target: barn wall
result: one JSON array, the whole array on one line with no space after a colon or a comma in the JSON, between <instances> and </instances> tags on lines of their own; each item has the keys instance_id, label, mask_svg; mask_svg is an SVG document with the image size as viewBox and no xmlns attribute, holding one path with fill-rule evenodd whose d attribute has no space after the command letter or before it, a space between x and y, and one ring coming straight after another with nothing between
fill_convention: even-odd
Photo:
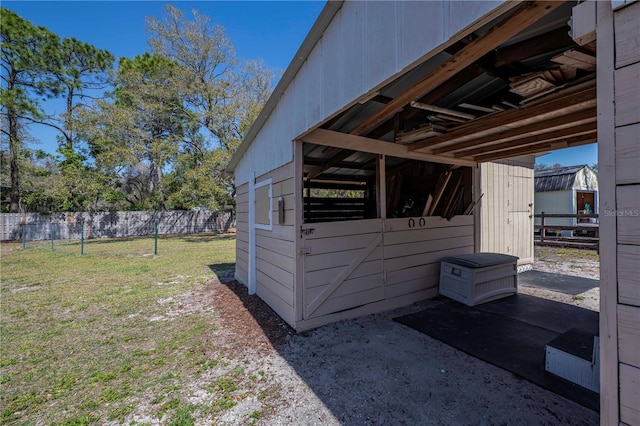
<instances>
[{"instance_id":1,"label":"barn wall","mask_svg":"<svg viewBox=\"0 0 640 426\"><path fill-rule=\"evenodd\" d=\"M373 92L396 74L418 61L425 60L433 50L470 24L496 8L503 1L470 1L452 2L444 1L410 2L382 1L378 2L346 1L330 23L292 80L281 95L275 107L238 164L234 172L237 186L248 182L253 171L258 176L293 160L293 139L365 95Z\"/></svg>"},{"instance_id":2,"label":"barn wall","mask_svg":"<svg viewBox=\"0 0 640 426\"><path fill-rule=\"evenodd\" d=\"M529 268L533 263L533 220L532 216L534 200L534 156L528 156L494 162L480 164L478 172L480 189L478 195L484 194L480 204L478 216L478 251L503 253L519 257L518 266L521 271Z\"/></svg>"},{"instance_id":3,"label":"barn wall","mask_svg":"<svg viewBox=\"0 0 640 426\"><path fill-rule=\"evenodd\" d=\"M235 199L236 203L236 254L235 277L238 281L246 285L248 282L248 274L249 230L248 221L249 199L248 191L250 186L246 183L237 187Z\"/></svg>"},{"instance_id":4,"label":"barn wall","mask_svg":"<svg viewBox=\"0 0 640 426\"><path fill-rule=\"evenodd\" d=\"M339 320L391 309L436 296L438 292L440 259L445 256L474 252L474 217L470 215L460 215L448 220L438 217L382 219L306 224L302 227L302 246L304 269L303 289L304 317L294 325L297 330L308 329Z\"/></svg>"},{"instance_id":5,"label":"barn wall","mask_svg":"<svg viewBox=\"0 0 640 426\"><path fill-rule=\"evenodd\" d=\"M601 310L600 327L601 349L601 424L640 425L640 358L637 353L640 343L640 283L637 266L640 262L640 172L637 160L640 150L640 139L638 129L640 122L640 28L640 2L635 2L612 11L609 2L597 2L598 70L598 123L601 247Z\"/></svg>"},{"instance_id":6,"label":"barn wall","mask_svg":"<svg viewBox=\"0 0 640 426\"><path fill-rule=\"evenodd\" d=\"M256 293L280 315L286 321L292 323L294 319L294 274L295 268L294 243L295 205L294 194L293 163L289 163L273 171L256 177L256 185L271 178L272 201L271 205L272 215L272 230L256 229L255 251L256 279ZM244 184L236 188L237 227L236 252L236 279L246 285L248 281L249 255L249 184ZM284 222L279 224L278 200L280 197L284 203Z\"/></svg>"}]
</instances>

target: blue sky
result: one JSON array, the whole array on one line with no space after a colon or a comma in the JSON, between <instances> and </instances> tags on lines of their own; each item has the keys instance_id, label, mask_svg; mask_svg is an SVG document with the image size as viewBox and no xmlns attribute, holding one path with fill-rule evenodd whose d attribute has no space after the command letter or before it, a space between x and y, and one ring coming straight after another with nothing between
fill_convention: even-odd
<instances>
[{"instance_id":1,"label":"blue sky","mask_svg":"<svg viewBox=\"0 0 640 426\"><path fill-rule=\"evenodd\" d=\"M223 26L239 57L246 59L262 58L267 66L284 71L324 6L324 1L177 1L172 2L150 1L3 1L2 7L9 9L35 24L43 26L62 37L74 37L102 49L110 50L117 57L132 57L150 50L147 43L148 37L145 31L145 17L151 16L162 17L164 13L164 4L171 3L185 12L185 16L191 19L190 10L195 9L211 18L211 22ZM556 151L538 158L536 162L551 165L558 163L563 165L590 164L597 163L597 144ZM35 139L39 139L41 143L31 145L35 148L54 153L56 148L55 133L43 126L33 126L30 132Z\"/></svg>"}]
</instances>

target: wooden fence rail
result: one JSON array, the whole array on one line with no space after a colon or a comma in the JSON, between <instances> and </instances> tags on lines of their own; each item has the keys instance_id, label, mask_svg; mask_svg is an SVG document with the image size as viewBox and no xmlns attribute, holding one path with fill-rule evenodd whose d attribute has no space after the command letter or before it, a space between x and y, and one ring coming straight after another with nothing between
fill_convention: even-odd
<instances>
[{"instance_id":1,"label":"wooden fence rail","mask_svg":"<svg viewBox=\"0 0 640 426\"><path fill-rule=\"evenodd\" d=\"M583 248L598 249L599 245L599 235L598 214L547 214L543 212L539 214L533 216L540 219L540 224L534 224L534 240L536 244L543 245L550 245ZM550 218L557 219L576 219L573 225L567 225L549 224L546 220ZM569 235L561 231L570 231ZM548 235L552 231L554 235Z\"/></svg>"}]
</instances>

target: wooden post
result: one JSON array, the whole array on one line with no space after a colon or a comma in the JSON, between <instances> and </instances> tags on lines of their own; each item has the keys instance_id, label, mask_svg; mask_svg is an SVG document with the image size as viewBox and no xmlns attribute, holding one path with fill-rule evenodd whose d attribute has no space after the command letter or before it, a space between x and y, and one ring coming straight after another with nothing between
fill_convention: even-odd
<instances>
[{"instance_id":1,"label":"wooden post","mask_svg":"<svg viewBox=\"0 0 640 426\"><path fill-rule=\"evenodd\" d=\"M540 227L541 240L540 242L542 246L544 244L545 232L545 214L543 211L541 214L541 229Z\"/></svg>"}]
</instances>

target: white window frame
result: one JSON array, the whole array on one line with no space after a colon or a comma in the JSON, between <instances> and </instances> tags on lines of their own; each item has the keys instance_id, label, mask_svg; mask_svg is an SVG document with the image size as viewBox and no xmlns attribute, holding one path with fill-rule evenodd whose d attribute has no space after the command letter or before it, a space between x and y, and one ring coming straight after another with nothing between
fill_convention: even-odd
<instances>
[{"instance_id":1,"label":"white window frame","mask_svg":"<svg viewBox=\"0 0 640 426\"><path fill-rule=\"evenodd\" d=\"M273 201L272 182L272 178L269 178L255 184L254 189L254 202L252 207L256 210L255 197L255 192L259 189L265 186L269 185L268 193L269 201L269 210L268 212L269 224L262 224L256 222L256 215L254 214L253 220L253 224L256 229L259 229L271 231L273 230Z\"/></svg>"}]
</instances>

